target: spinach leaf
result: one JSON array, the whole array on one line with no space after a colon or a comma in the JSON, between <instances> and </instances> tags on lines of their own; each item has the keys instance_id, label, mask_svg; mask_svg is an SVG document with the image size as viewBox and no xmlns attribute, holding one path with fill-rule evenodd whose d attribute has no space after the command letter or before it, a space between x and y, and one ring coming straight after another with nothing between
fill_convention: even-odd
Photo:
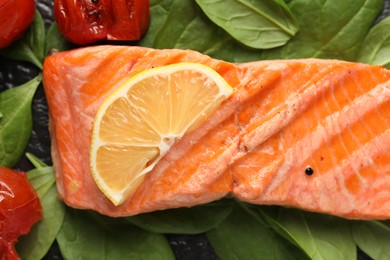
<instances>
[{"instance_id":1,"label":"spinach leaf","mask_svg":"<svg viewBox=\"0 0 390 260\"><path fill-rule=\"evenodd\" d=\"M258 50L248 48L240 44L224 31L219 28L208 23L200 13L190 24L189 24L183 32L179 40L175 44L175 48L184 49L193 49L215 58L232 62L241 62L257 60L260 58L260 54Z\"/></svg>"},{"instance_id":2,"label":"spinach leaf","mask_svg":"<svg viewBox=\"0 0 390 260\"><path fill-rule=\"evenodd\" d=\"M390 220L383 220L385 221L380 221L380 223L390 228Z\"/></svg>"},{"instance_id":3,"label":"spinach leaf","mask_svg":"<svg viewBox=\"0 0 390 260\"><path fill-rule=\"evenodd\" d=\"M299 210L276 207L258 207L257 210L273 229L298 246L312 259L356 259L356 247L353 239L348 220L342 219L327 215L304 212Z\"/></svg>"},{"instance_id":4,"label":"spinach leaf","mask_svg":"<svg viewBox=\"0 0 390 260\"><path fill-rule=\"evenodd\" d=\"M222 260L231 259L303 259L307 258L300 250L278 234L258 221L239 206L235 206L231 215L223 222L213 229L206 233L209 240L218 255Z\"/></svg>"},{"instance_id":5,"label":"spinach leaf","mask_svg":"<svg viewBox=\"0 0 390 260\"><path fill-rule=\"evenodd\" d=\"M172 5L173 0L150 0L150 15L151 17L149 27L147 32L141 39L138 43L139 46L152 47L154 47L154 42L157 34L166 20Z\"/></svg>"},{"instance_id":6,"label":"spinach leaf","mask_svg":"<svg viewBox=\"0 0 390 260\"><path fill-rule=\"evenodd\" d=\"M23 37L1 52L2 55L11 59L19 60L24 61L30 62L37 66L38 68L42 69L43 65L43 60L45 56L45 30L44 23L42 17L38 11L36 11L33 23Z\"/></svg>"},{"instance_id":7,"label":"spinach leaf","mask_svg":"<svg viewBox=\"0 0 390 260\"><path fill-rule=\"evenodd\" d=\"M40 75L30 81L20 86L12 88L0 93L0 109L3 113L3 117L0 122L0 165L9 167L13 167L20 159L28 143L32 130L32 119L31 104L36 90L41 81L41 77Z\"/></svg>"},{"instance_id":8,"label":"spinach leaf","mask_svg":"<svg viewBox=\"0 0 390 260\"><path fill-rule=\"evenodd\" d=\"M267 49L282 46L298 31L298 23L286 4L282 1L278 0L260 1L238 0L195 0L207 16L216 24L222 28L237 40L247 46L258 49Z\"/></svg>"},{"instance_id":9,"label":"spinach leaf","mask_svg":"<svg viewBox=\"0 0 390 260\"><path fill-rule=\"evenodd\" d=\"M174 48L195 50L219 59L234 62L243 62L263 59L300 58L314 57L321 58L334 58L348 60L356 60L362 42L382 7L383 0L347 0L343 1L333 0L314 1L300 0L292 0L288 1L291 10L297 18L300 28L299 32L284 46L266 50L256 50L243 46L222 29L209 21L200 8L191 0L151 0L151 16L156 18L151 20L151 27L139 45L156 48Z\"/></svg>"},{"instance_id":10,"label":"spinach leaf","mask_svg":"<svg viewBox=\"0 0 390 260\"><path fill-rule=\"evenodd\" d=\"M232 208L232 204L230 200L222 200L215 202L190 208L171 209L163 211L159 211L137 215L132 217L126 218L129 222L145 230L157 233L174 234L198 234L207 231L221 223L231 212Z\"/></svg>"},{"instance_id":11,"label":"spinach leaf","mask_svg":"<svg viewBox=\"0 0 390 260\"><path fill-rule=\"evenodd\" d=\"M166 17L165 22L162 18L158 22L164 22L164 24L157 26L159 29L156 35L153 43L153 47L162 49L167 48L174 48L176 43L180 40L182 34L186 29L186 28L197 16L201 11L199 8L195 8L196 4L191 0L172 0L169 11L168 15Z\"/></svg>"},{"instance_id":12,"label":"spinach leaf","mask_svg":"<svg viewBox=\"0 0 390 260\"><path fill-rule=\"evenodd\" d=\"M145 36L139 43L140 46L150 47L162 49L167 48L190 49L195 50L219 59L237 62L258 60L260 56L259 51L243 46L223 30L214 24L212 24L193 0L151 0L151 17L155 17L151 22L150 28Z\"/></svg>"},{"instance_id":13,"label":"spinach leaf","mask_svg":"<svg viewBox=\"0 0 390 260\"><path fill-rule=\"evenodd\" d=\"M289 4L291 10L297 17L300 23L300 31L285 46L269 50L263 50L261 59L275 59L286 58L284 59L313 57L322 58L332 58L355 61L357 57L361 45L370 28L383 6L383 0L324 0L320 1L292 0Z\"/></svg>"},{"instance_id":14,"label":"spinach leaf","mask_svg":"<svg viewBox=\"0 0 390 260\"><path fill-rule=\"evenodd\" d=\"M365 63L376 65L380 65L390 69L390 17L384 19L377 24L371 29L366 38L363 44L359 54L358 61Z\"/></svg>"},{"instance_id":15,"label":"spinach leaf","mask_svg":"<svg viewBox=\"0 0 390 260\"><path fill-rule=\"evenodd\" d=\"M33 170L28 173L28 177L38 194L43 208L43 214L44 218L39 222L33 226L29 233L25 236L20 237L16 247L18 252L22 259L42 259L47 253L54 241L62 225L65 213L65 207L63 203L58 200L54 174L52 167L47 166Z\"/></svg>"},{"instance_id":16,"label":"spinach leaf","mask_svg":"<svg viewBox=\"0 0 390 260\"><path fill-rule=\"evenodd\" d=\"M361 250L374 259L380 260L381 259L390 259L390 227L380 222L376 221L351 221L353 236L357 245L358 245Z\"/></svg>"},{"instance_id":17,"label":"spinach leaf","mask_svg":"<svg viewBox=\"0 0 390 260\"><path fill-rule=\"evenodd\" d=\"M55 51L63 51L71 49L73 46L70 42L66 40L60 32L58 28L58 26L56 22L54 22L50 27L48 30L46 38L46 49L45 53L49 54L50 52Z\"/></svg>"},{"instance_id":18,"label":"spinach leaf","mask_svg":"<svg viewBox=\"0 0 390 260\"><path fill-rule=\"evenodd\" d=\"M37 157L30 153L26 153L26 156L30 162L34 165L35 168L41 168L49 166L47 165L43 162L37 158Z\"/></svg>"},{"instance_id":19,"label":"spinach leaf","mask_svg":"<svg viewBox=\"0 0 390 260\"><path fill-rule=\"evenodd\" d=\"M65 259L175 259L167 241L163 235L148 232L128 224L116 224L110 219L106 222L104 216L97 216L87 211L78 210L67 208L63 225L58 235L57 240L61 252Z\"/></svg>"}]
</instances>

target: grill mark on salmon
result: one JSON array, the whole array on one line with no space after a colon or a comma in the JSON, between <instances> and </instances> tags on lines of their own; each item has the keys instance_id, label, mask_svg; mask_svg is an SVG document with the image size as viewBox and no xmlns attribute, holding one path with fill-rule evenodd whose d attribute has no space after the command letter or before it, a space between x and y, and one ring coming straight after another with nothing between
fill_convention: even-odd
<instances>
[{"instance_id":1,"label":"grill mark on salmon","mask_svg":"<svg viewBox=\"0 0 390 260\"><path fill-rule=\"evenodd\" d=\"M389 103L388 90L389 82L377 86L364 95L355 98L350 104L328 116L318 127L315 131L307 134L304 139L298 140L296 145L286 150L284 155L280 155L274 162L280 162L276 170L273 163L268 168L266 167L259 171L266 171L273 168L277 175L272 177L272 183L263 190L261 194L257 194L257 197L251 199L252 201L256 200L261 201L263 196L268 196L272 197L271 203L277 203L274 199L277 194L278 189L289 176L289 173L295 165L312 165L316 172L320 173L318 165L321 163L310 158L314 156L320 158L322 157L314 155L317 149L322 145L329 149L332 140L337 139L336 142L342 142L347 138L340 138L341 133L348 134L351 125L355 124L365 115L369 114L379 106L389 107ZM370 149L361 150L367 152L359 157L350 155L348 149L341 144L341 153L336 156L330 152L330 156L334 163L329 168L338 167L335 162L338 161L348 160L350 168L354 168L353 173L359 177L359 171L355 165L360 161L356 158L369 158L375 156L372 145ZM331 193L327 192L328 196L335 200L344 201L345 205L352 205L351 208L356 205L353 201L353 196L343 188L344 184L343 176L348 172L340 171L333 174L336 178L335 183L328 186L341 188ZM283 193L284 197L278 199L287 200L287 197L294 188L295 181L291 186L286 188L289 192ZM388 147L380 151L385 154ZM384 124L384 129L388 129L388 125ZM280 157L285 157L282 164ZM327 175L331 174L332 170L324 174ZM389 194L389 185L387 188L387 194ZM329 191L331 189L327 188L322 190ZM380 136L381 132L374 133ZM378 120L376 124L382 124ZM332 210L340 211L340 209L333 209ZM330 196L335 193L337 196ZM375 136L370 136L371 140ZM378 177L382 174L377 173ZM320 138L325 136L326 139ZM375 172L375 169L370 170ZM300 155L298 158L296 154Z\"/></svg>"},{"instance_id":2,"label":"grill mark on salmon","mask_svg":"<svg viewBox=\"0 0 390 260\"><path fill-rule=\"evenodd\" d=\"M53 164L55 168L59 195L68 205L78 208L92 209L109 216L127 216L150 211L178 207L186 207L208 202L228 196L234 196L250 203L282 205L349 218L369 219L373 218L384 219L390 217L390 101L389 93L390 72L384 68L341 61L312 59L279 61L263 61L240 64L233 64L217 60L193 51L175 50L156 50L139 47L97 46L61 53L47 58L44 65L44 86L49 106ZM117 208L102 194L92 179L89 168L89 154L91 133L94 116L103 100L128 77L149 68L176 63L184 61L203 63L214 69L225 78L235 91L205 123L176 142L170 150L146 176L144 181L134 194ZM305 169L309 166L315 171L311 176L305 175Z\"/></svg>"},{"instance_id":3,"label":"grill mark on salmon","mask_svg":"<svg viewBox=\"0 0 390 260\"><path fill-rule=\"evenodd\" d=\"M317 129L311 133L307 135L296 144L285 152L287 158L285 163L281 167L284 171L278 171L273 180L273 183L267 188L272 192L275 188L277 186L281 184L288 173L288 165L295 164L303 165L319 147L329 140L337 138L340 143L345 156L338 156L338 159L342 161L347 160L352 156L340 136L341 132L348 131L348 125L349 126L355 123L365 114L370 112L377 104L377 102L381 103L389 101L389 97L388 93L383 93L383 85L378 85L377 87L365 94L353 100L351 104L332 114L325 118L323 123L320 123ZM299 154L301 155L298 159L293 155ZM337 176L343 177L343 174L338 174ZM358 175L359 177L359 171L354 171ZM328 138L324 140L322 137L324 136ZM369 153L361 155L364 156L369 155ZM354 163L350 165L354 168ZM333 164L333 168L338 166ZM348 195L344 197L348 199ZM333 154L332 159L335 157ZM333 160L334 163L337 160ZM266 189L264 192L268 192Z\"/></svg>"}]
</instances>

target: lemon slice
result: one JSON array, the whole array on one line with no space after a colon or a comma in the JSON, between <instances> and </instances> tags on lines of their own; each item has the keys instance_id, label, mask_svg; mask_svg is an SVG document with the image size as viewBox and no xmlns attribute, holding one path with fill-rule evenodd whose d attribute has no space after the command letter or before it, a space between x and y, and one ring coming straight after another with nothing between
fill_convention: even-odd
<instances>
[{"instance_id":1,"label":"lemon slice","mask_svg":"<svg viewBox=\"0 0 390 260\"><path fill-rule=\"evenodd\" d=\"M91 146L90 161L92 175L99 188L116 205L121 204L143 181L146 173L150 172L157 163L168 151L172 145L186 133L194 129L204 122L233 91L232 87L215 71L208 66L192 63L180 63L146 70L130 78L119 88L105 100L99 108L94 121Z\"/></svg>"}]
</instances>

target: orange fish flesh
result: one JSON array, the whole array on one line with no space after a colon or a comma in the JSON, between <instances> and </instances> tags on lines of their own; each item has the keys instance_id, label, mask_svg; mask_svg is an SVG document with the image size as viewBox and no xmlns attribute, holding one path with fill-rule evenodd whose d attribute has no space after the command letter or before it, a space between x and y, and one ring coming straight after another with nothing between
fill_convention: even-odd
<instances>
[{"instance_id":1,"label":"orange fish flesh","mask_svg":"<svg viewBox=\"0 0 390 260\"><path fill-rule=\"evenodd\" d=\"M353 219L390 219L390 71L382 67L335 60L308 59L263 61L238 64L229 63L189 50L159 50L141 47L117 46L95 46L54 54L45 60L43 73L44 87L49 107L53 165L55 169L59 195L68 205L77 208L94 210L106 215L118 217L171 208L193 206L232 196L244 201L256 204L281 205ZM139 188L122 205L114 206L97 187L90 173L89 159L93 121L100 104L129 77L146 69L181 62L192 62L204 64L214 69L236 90L206 122L194 131L183 136L147 175Z\"/></svg>"}]
</instances>

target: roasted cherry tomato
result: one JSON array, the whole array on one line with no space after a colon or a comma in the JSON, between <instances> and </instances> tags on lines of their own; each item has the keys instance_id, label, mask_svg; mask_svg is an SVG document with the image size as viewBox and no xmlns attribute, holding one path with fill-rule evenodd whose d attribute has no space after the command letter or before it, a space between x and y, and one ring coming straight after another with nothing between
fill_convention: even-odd
<instances>
[{"instance_id":1,"label":"roasted cherry tomato","mask_svg":"<svg viewBox=\"0 0 390 260\"><path fill-rule=\"evenodd\" d=\"M0 48L6 47L12 42L21 36L32 22L34 17L35 11L35 0L0 0Z\"/></svg>"},{"instance_id":2,"label":"roasted cherry tomato","mask_svg":"<svg viewBox=\"0 0 390 260\"><path fill-rule=\"evenodd\" d=\"M7 168L0 167L0 259L4 259L8 260L13 259L19 259L14 247L14 245L17 241L18 237L29 232L32 225L42 218L42 208L37 193L31 185L28 180L25 173L11 170Z\"/></svg>"},{"instance_id":3,"label":"roasted cherry tomato","mask_svg":"<svg viewBox=\"0 0 390 260\"><path fill-rule=\"evenodd\" d=\"M101 40L138 40L147 29L149 24L149 0L119 0L115 1L109 0L54 0L54 15L60 31L68 40L76 44L82 45L92 43Z\"/></svg>"}]
</instances>

